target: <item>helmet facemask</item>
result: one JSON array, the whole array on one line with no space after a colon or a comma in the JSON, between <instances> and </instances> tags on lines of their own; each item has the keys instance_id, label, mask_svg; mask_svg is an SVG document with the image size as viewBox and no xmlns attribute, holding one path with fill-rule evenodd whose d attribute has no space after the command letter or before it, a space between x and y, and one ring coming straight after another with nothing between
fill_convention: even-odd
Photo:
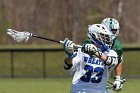
<instances>
[{"instance_id":1,"label":"helmet facemask","mask_svg":"<svg viewBox=\"0 0 140 93\"><path fill-rule=\"evenodd\" d=\"M114 39L118 36L119 32L119 29L111 29L113 35L113 39Z\"/></svg>"},{"instance_id":2,"label":"helmet facemask","mask_svg":"<svg viewBox=\"0 0 140 93\"><path fill-rule=\"evenodd\" d=\"M112 36L107 34L99 33L98 32L98 36L100 43L101 41L103 45L104 44L107 46L111 47L112 45L113 40L112 42Z\"/></svg>"},{"instance_id":3,"label":"helmet facemask","mask_svg":"<svg viewBox=\"0 0 140 93\"><path fill-rule=\"evenodd\" d=\"M95 24L93 25L90 27L89 27L88 31L89 29L88 34L88 36L91 40L92 42L97 44L101 46L103 48L107 48L105 47L111 48L113 41L112 37L112 33L103 25L99 24Z\"/></svg>"}]
</instances>

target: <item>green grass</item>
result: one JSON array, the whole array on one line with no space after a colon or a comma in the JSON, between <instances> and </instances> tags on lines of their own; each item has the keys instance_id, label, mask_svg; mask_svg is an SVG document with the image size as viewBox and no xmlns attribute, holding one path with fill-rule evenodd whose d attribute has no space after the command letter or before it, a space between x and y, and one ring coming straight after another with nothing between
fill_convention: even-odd
<instances>
[{"instance_id":1,"label":"green grass","mask_svg":"<svg viewBox=\"0 0 140 93\"><path fill-rule=\"evenodd\" d=\"M52 78L40 79L42 78L36 79L38 78L30 79L32 78L24 79L16 78L14 79L0 79L0 93L69 93L71 84L71 78L61 78L55 79L57 78ZM140 81L140 79L127 79L126 83L125 83L122 91L118 92L113 92L116 93L139 93Z\"/></svg>"},{"instance_id":2,"label":"green grass","mask_svg":"<svg viewBox=\"0 0 140 93\"><path fill-rule=\"evenodd\" d=\"M0 93L69 93L70 87L70 81L71 83L70 79L0 79L1 84L0 85Z\"/></svg>"},{"instance_id":3,"label":"green grass","mask_svg":"<svg viewBox=\"0 0 140 93\"><path fill-rule=\"evenodd\" d=\"M117 93L139 93L140 81L140 79L127 79L125 83L124 82L123 90L119 92L114 92Z\"/></svg>"},{"instance_id":4,"label":"green grass","mask_svg":"<svg viewBox=\"0 0 140 93\"><path fill-rule=\"evenodd\" d=\"M140 69L139 71L140 66L140 62L138 61L140 57L140 51L132 51L130 52L129 50L128 52L124 52L123 56L124 55L123 71L123 75L127 77L129 76L130 77L138 77L139 76L140 78Z\"/></svg>"}]
</instances>

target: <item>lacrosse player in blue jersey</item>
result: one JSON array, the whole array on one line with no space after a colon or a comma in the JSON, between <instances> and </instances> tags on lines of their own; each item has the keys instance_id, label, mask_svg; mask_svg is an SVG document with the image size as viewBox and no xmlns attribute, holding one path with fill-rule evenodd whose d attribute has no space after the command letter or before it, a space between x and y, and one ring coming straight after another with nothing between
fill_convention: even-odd
<instances>
[{"instance_id":1,"label":"lacrosse player in blue jersey","mask_svg":"<svg viewBox=\"0 0 140 93\"><path fill-rule=\"evenodd\" d=\"M87 34L89 38L92 42L92 44L83 44L81 49L79 47L77 52L74 52L74 48L75 44L74 42L68 39L65 39L64 42L63 46L66 53L66 57L64 61L64 67L73 77L71 88L71 92L69 93L105 93L107 81L109 77L110 73L118 63L117 57L117 53L113 50L111 50L111 48L113 41L112 36L112 32L106 28L107 27L101 24L95 24L88 27L88 32Z\"/></svg>"}]
</instances>

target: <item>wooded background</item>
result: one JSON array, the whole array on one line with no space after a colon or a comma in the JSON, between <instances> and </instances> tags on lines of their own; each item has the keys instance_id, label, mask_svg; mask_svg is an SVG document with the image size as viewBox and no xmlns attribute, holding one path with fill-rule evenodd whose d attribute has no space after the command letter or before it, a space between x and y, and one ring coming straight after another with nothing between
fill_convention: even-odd
<instances>
[{"instance_id":1,"label":"wooded background","mask_svg":"<svg viewBox=\"0 0 140 93\"><path fill-rule=\"evenodd\" d=\"M140 41L140 17L139 19L140 13L140 1L138 0L0 0L0 44L7 45L13 44L16 41L14 41L5 33L5 29L10 28L21 31L27 31L46 37L52 38L58 40L62 40L67 37L77 43L81 43L87 36L86 34L88 25L96 23L101 23L102 20L107 17L113 17L117 19L119 21L120 25L120 33L118 38L123 44L126 43L139 43ZM33 39L28 42L28 43L33 44L46 44L45 40Z\"/></svg>"}]
</instances>

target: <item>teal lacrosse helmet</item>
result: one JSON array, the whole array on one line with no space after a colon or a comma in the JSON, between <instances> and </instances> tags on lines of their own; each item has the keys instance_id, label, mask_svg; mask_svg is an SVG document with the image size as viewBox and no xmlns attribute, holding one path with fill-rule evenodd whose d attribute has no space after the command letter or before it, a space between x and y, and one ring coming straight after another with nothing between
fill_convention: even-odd
<instances>
[{"instance_id":1,"label":"teal lacrosse helmet","mask_svg":"<svg viewBox=\"0 0 140 93\"><path fill-rule=\"evenodd\" d=\"M116 19L112 18L107 18L103 19L103 20L101 24L105 25L108 29L112 31L113 35L113 39L114 39L118 36L120 27L119 24L119 23Z\"/></svg>"}]
</instances>

